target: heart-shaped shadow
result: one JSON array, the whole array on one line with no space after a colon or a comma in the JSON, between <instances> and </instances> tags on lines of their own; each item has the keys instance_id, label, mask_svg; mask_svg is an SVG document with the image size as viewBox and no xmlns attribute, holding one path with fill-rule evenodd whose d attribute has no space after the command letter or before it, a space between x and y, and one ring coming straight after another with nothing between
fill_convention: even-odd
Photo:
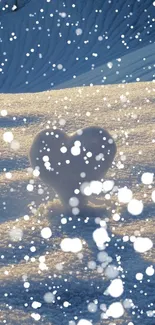
<instances>
[{"instance_id":1,"label":"heart-shaped shadow","mask_svg":"<svg viewBox=\"0 0 155 325\"><path fill-rule=\"evenodd\" d=\"M81 129L72 134L68 135L60 129L46 129L37 134L31 146L29 155L31 164L36 171L44 182L52 186L59 196L64 206L81 207L86 204L88 197L84 190L87 184L93 181L100 181L112 164L116 151L116 145L113 139L109 133L100 127L92 127Z\"/></svg>"}]
</instances>

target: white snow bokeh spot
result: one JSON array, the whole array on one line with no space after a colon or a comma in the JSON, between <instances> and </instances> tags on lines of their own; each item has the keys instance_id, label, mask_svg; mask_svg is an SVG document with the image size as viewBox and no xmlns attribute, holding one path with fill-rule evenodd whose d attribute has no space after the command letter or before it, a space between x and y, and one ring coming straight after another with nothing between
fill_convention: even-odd
<instances>
[{"instance_id":1,"label":"white snow bokeh spot","mask_svg":"<svg viewBox=\"0 0 155 325\"><path fill-rule=\"evenodd\" d=\"M132 191L126 187L124 187L118 190L118 201L121 203L129 203L131 201L132 197Z\"/></svg>"},{"instance_id":2,"label":"white snow bokeh spot","mask_svg":"<svg viewBox=\"0 0 155 325\"><path fill-rule=\"evenodd\" d=\"M81 251L83 247L82 245L82 241L78 238L65 238L61 241L60 246L62 250L62 251L67 252L77 253Z\"/></svg>"},{"instance_id":3,"label":"white snow bokeh spot","mask_svg":"<svg viewBox=\"0 0 155 325\"><path fill-rule=\"evenodd\" d=\"M52 236L52 232L50 228L48 227L44 227L41 231L41 235L44 239L48 239Z\"/></svg>"},{"instance_id":4,"label":"white snow bokeh spot","mask_svg":"<svg viewBox=\"0 0 155 325\"><path fill-rule=\"evenodd\" d=\"M140 253L144 253L148 251L153 247L153 243L151 239L146 237L137 237L134 241L133 246L135 250L136 251Z\"/></svg>"},{"instance_id":5,"label":"white snow bokeh spot","mask_svg":"<svg viewBox=\"0 0 155 325\"><path fill-rule=\"evenodd\" d=\"M123 285L123 283L121 279L116 279L112 280L112 281L109 287L106 289L106 293L107 293L111 296L115 298L116 298L122 295L124 290Z\"/></svg>"},{"instance_id":6,"label":"white snow bokeh spot","mask_svg":"<svg viewBox=\"0 0 155 325\"><path fill-rule=\"evenodd\" d=\"M149 172L146 172L142 174L141 179L142 183L146 185L149 185L153 183L154 174Z\"/></svg>"},{"instance_id":7,"label":"white snow bokeh spot","mask_svg":"<svg viewBox=\"0 0 155 325\"><path fill-rule=\"evenodd\" d=\"M3 140L8 143L11 143L13 141L14 137L12 132L10 131L8 131L4 133L3 136Z\"/></svg>"},{"instance_id":8,"label":"white snow bokeh spot","mask_svg":"<svg viewBox=\"0 0 155 325\"><path fill-rule=\"evenodd\" d=\"M127 209L128 207L128 212L131 214L137 216L135 215L140 215L143 211L143 202L141 200L133 199L128 203Z\"/></svg>"},{"instance_id":9,"label":"white snow bokeh spot","mask_svg":"<svg viewBox=\"0 0 155 325\"><path fill-rule=\"evenodd\" d=\"M111 304L107 310L106 313L108 317L111 317L115 319L116 317L116 319L122 317L124 313L124 309L122 303L120 302L115 302Z\"/></svg>"}]
</instances>

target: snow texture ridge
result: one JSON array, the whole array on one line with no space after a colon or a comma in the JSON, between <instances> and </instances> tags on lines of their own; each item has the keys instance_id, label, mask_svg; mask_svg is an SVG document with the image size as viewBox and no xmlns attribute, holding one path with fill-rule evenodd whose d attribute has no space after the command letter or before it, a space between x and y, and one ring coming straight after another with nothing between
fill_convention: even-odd
<instances>
[{"instance_id":1,"label":"snow texture ridge","mask_svg":"<svg viewBox=\"0 0 155 325\"><path fill-rule=\"evenodd\" d=\"M0 5L0 93L37 92L52 89L95 84L107 84L154 80L155 73L154 54L154 48L155 32L154 28L155 16L155 3L151 0L135 0L128 1L120 0L116 1L108 0L78 0L72 1L30 0L9 1L9 6L7 0L1 0ZM16 10L11 10L12 6L16 6Z\"/></svg>"}]
</instances>

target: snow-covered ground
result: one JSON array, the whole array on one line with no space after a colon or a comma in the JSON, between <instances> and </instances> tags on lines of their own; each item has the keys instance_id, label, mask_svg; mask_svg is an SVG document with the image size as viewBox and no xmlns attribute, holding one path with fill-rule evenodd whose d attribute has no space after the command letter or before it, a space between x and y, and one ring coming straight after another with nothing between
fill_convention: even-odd
<instances>
[{"instance_id":1,"label":"snow-covered ground","mask_svg":"<svg viewBox=\"0 0 155 325\"><path fill-rule=\"evenodd\" d=\"M155 16L155 3L151 0L132 0L128 1L120 0L116 1L112 0L69 0L65 1L37 0L1 0L0 5L0 92L5 93L11 92L15 93L20 92L35 92L57 88L61 88L94 84L107 84L116 83L154 80L155 73L154 50L155 32L154 28Z\"/></svg>"},{"instance_id":2,"label":"snow-covered ground","mask_svg":"<svg viewBox=\"0 0 155 325\"><path fill-rule=\"evenodd\" d=\"M154 84L150 82L124 85L111 85L103 87L98 86L59 90L29 94L1 94L0 143L1 150L0 163L0 265L0 324L15 325L50 325L155 325L154 293L155 281L155 176L155 168L154 164L155 148L154 122L155 118L154 102L155 90ZM35 134L51 124L62 128L67 134L92 125L100 125L106 128L116 141L117 151L114 163L103 185L102 197L95 196L96 205L89 204L78 216L72 215L59 205L58 201L53 202L54 191L39 179L37 169L33 172L29 166L28 153ZM77 174L70 152L69 147L64 158L70 157L69 174L65 168L61 180L58 175L58 193L64 189L62 179L69 177L64 190L68 191ZM58 172L62 172L59 150L54 150L51 140L49 141L44 159L46 166L51 147L51 163L58 161ZM85 150L87 159L93 163L94 150L87 146L92 137L88 137ZM73 213L78 212L77 202L74 197L72 201ZM102 183L97 183L95 193L100 193ZM90 172L90 162L86 171L87 176ZM76 169L80 169L80 155ZM99 145L98 140L95 151Z\"/></svg>"}]
</instances>

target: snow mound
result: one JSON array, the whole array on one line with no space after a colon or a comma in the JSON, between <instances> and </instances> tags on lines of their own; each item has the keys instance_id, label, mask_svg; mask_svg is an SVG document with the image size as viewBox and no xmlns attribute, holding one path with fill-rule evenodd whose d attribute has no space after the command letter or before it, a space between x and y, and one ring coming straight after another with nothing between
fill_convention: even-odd
<instances>
[{"instance_id":1,"label":"snow mound","mask_svg":"<svg viewBox=\"0 0 155 325\"><path fill-rule=\"evenodd\" d=\"M122 0L115 1L107 0L70 0L64 1L60 0L56 1L46 0L1 0L0 6L0 93L38 92L53 89L89 85L121 83L154 80L155 74L154 54L155 46L154 42L155 38L154 24L155 20L155 8L153 0L132 0L129 2Z\"/></svg>"},{"instance_id":2,"label":"snow mound","mask_svg":"<svg viewBox=\"0 0 155 325\"><path fill-rule=\"evenodd\" d=\"M87 127L87 128L79 130L72 134L68 135L60 129L46 129L38 133L34 139L30 149L29 155L30 161L35 173L47 184L53 187L59 196L64 206L71 208L74 215L78 214L81 207L84 206L88 198L93 192L87 193L86 190L91 183L99 183L108 170L112 165L116 152L116 145L110 134L104 129L97 127ZM27 189L31 191L32 184L29 184ZM95 158L100 155L100 162ZM103 239L101 238L99 245L103 243ZM101 237L105 234L106 238L106 233L101 233ZM98 233L97 236L99 238Z\"/></svg>"}]
</instances>

